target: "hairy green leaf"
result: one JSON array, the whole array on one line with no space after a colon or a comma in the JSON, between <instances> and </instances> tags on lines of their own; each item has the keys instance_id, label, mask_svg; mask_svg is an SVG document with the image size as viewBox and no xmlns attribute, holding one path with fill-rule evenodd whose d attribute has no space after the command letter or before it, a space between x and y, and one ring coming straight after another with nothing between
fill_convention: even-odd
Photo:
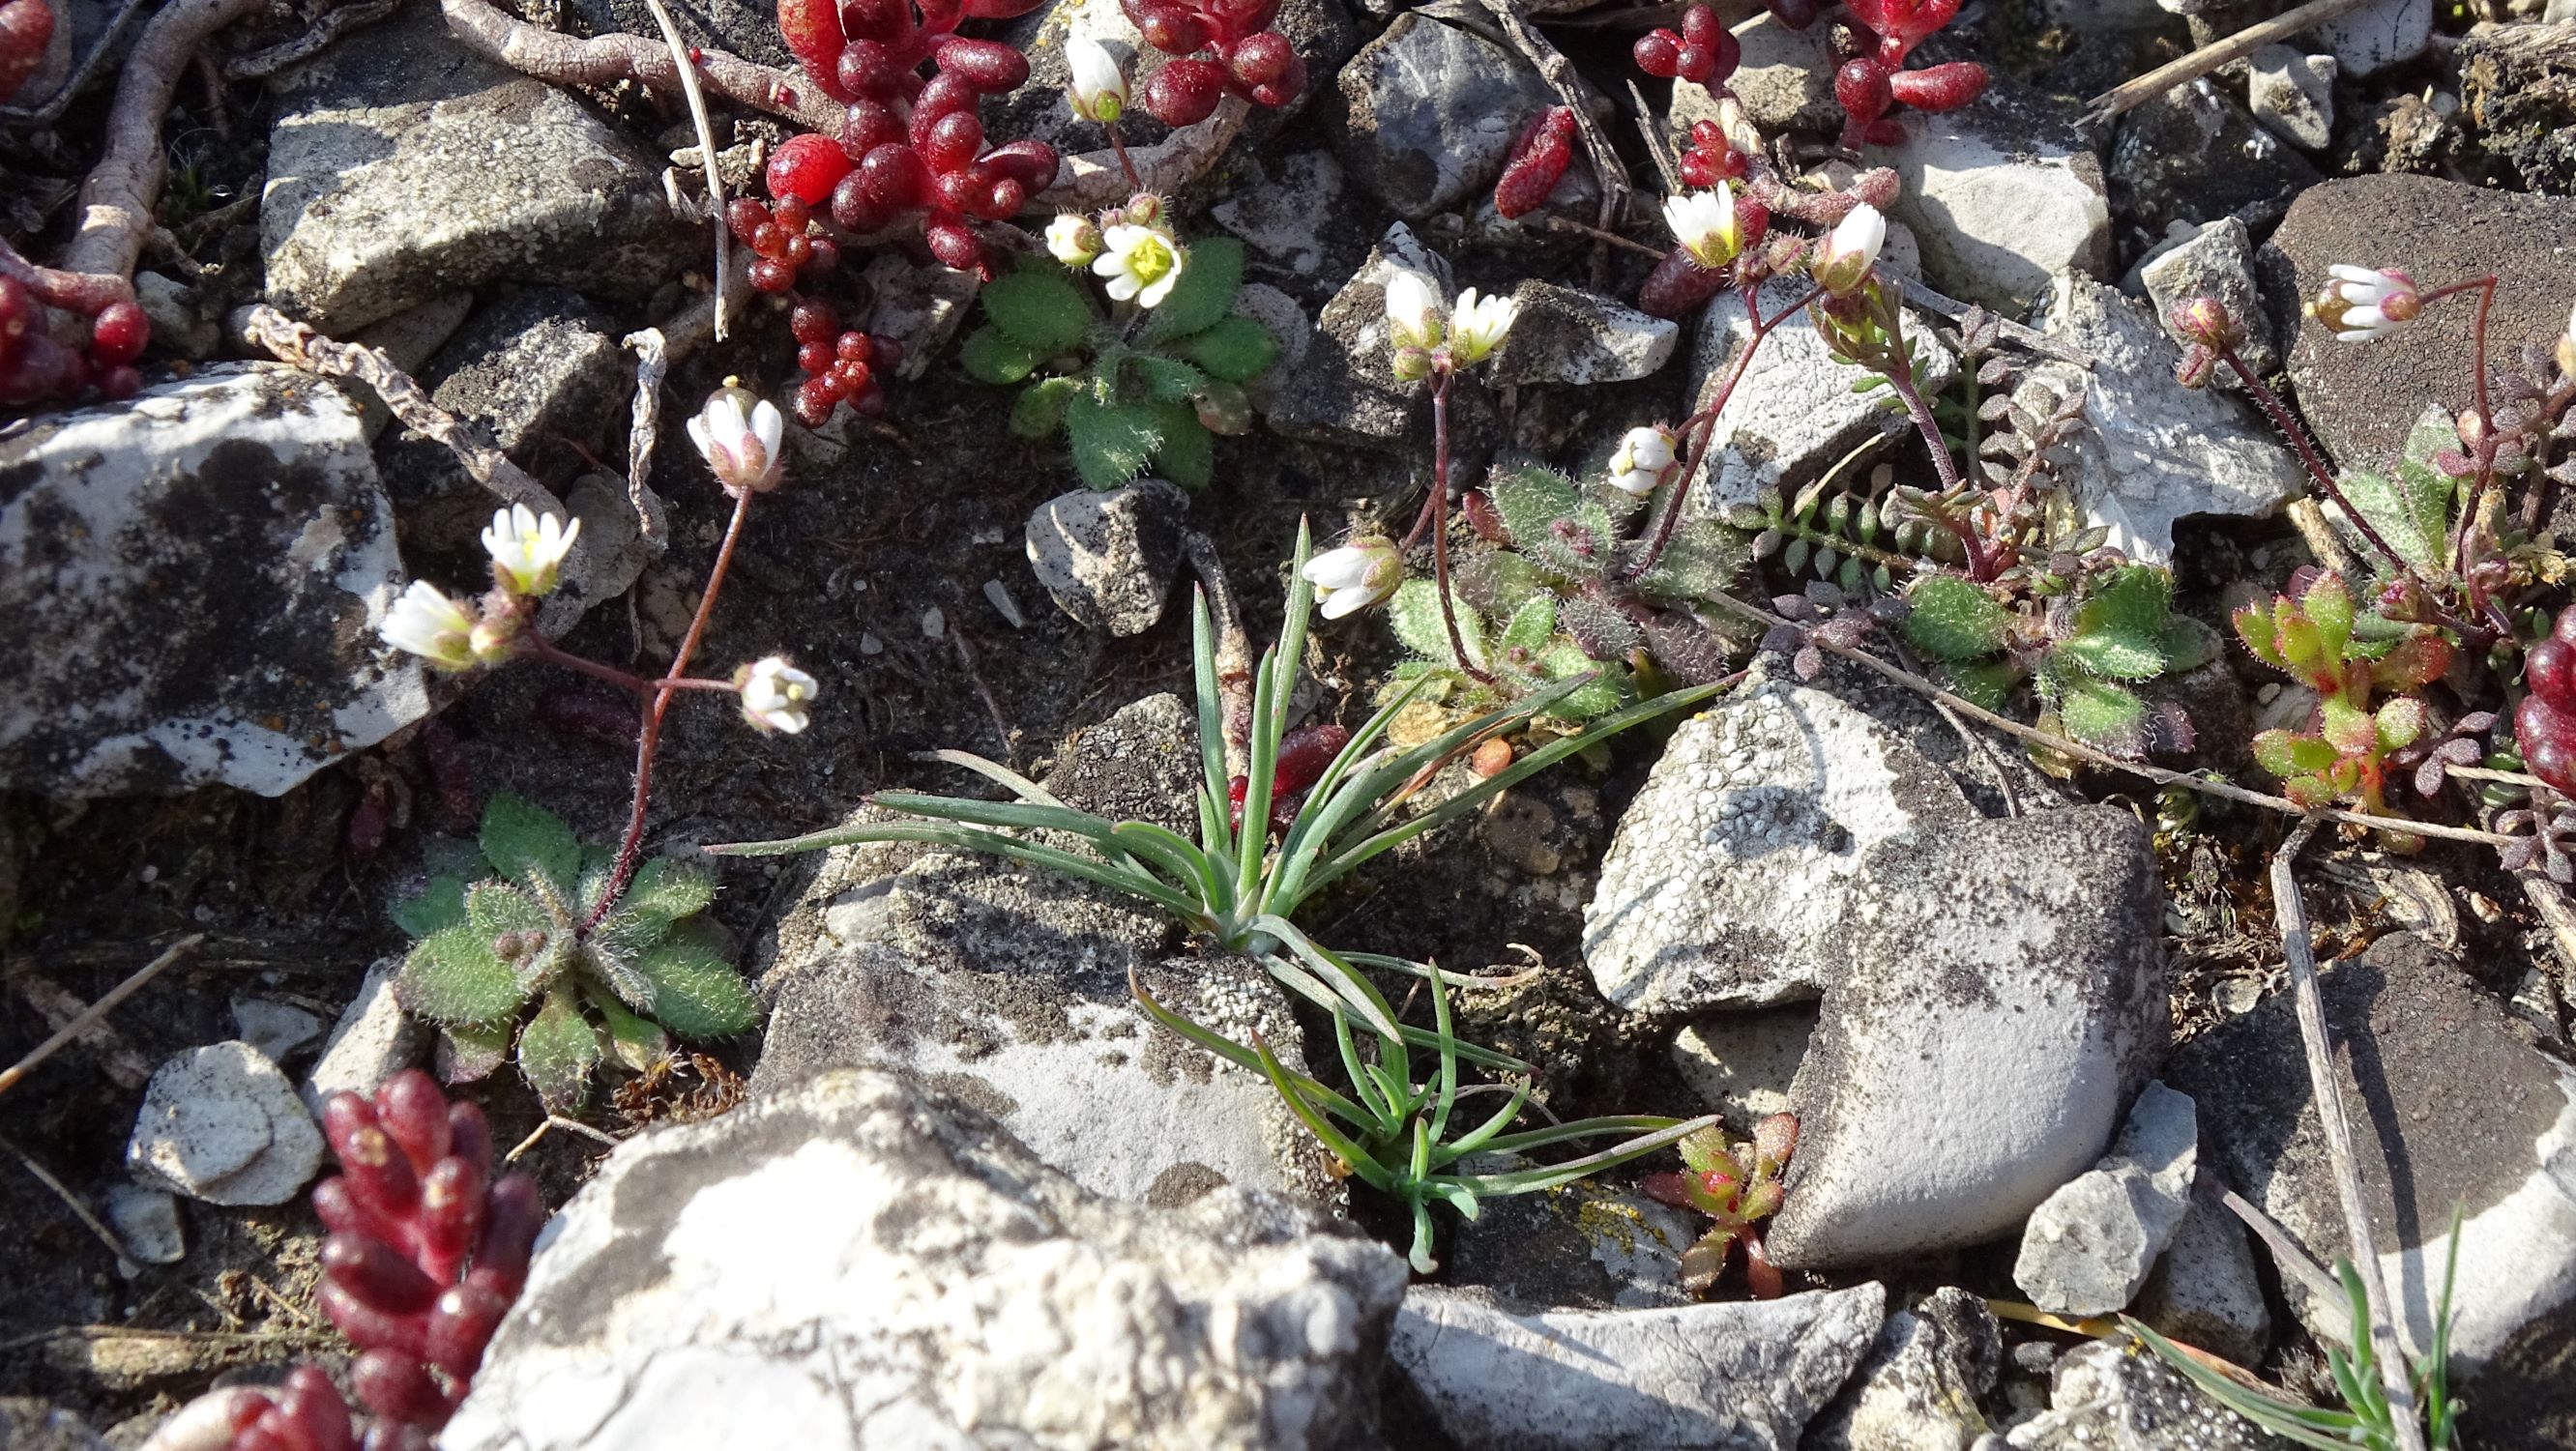
<instances>
[{"instance_id":1,"label":"hairy green leaf","mask_svg":"<svg viewBox=\"0 0 2576 1451\"><path fill-rule=\"evenodd\" d=\"M618 909L641 918L657 919L666 926L703 911L712 903L716 883L712 872L704 863L660 856L644 863L635 873Z\"/></svg>"},{"instance_id":2,"label":"hairy green leaf","mask_svg":"<svg viewBox=\"0 0 2576 1451\"><path fill-rule=\"evenodd\" d=\"M1078 474L1086 485L1098 490L1116 489L1133 480L1144 468L1164 441L1148 405L1104 405L1088 395L1078 395L1071 400L1064 418Z\"/></svg>"},{"instance_id":3,"label":"hairy green leaf","mask_svg":"<svg viewBox=\"0 0 2576 1451\"><path fill-rule=\"evenodd\" d=\"M1908 641L1936 660L1957 663L1979 659L2000 652L2008 638L2013 616L1973 582L1951 575L1933 574L1920 578L1907 596L1911 609L1902 626Z\"/></svg>"},{"instance_id":4,"label":"hairy green leaf","mask_svg":"<svg viewBox=\"0 0 2576 1451\"><path fill-rule=\"evenodd\" d=\"M752 991L727 960L710 933L685 928L641 955L636 962L637 971L655 985L654 1018L680 1038L695 1040L726 1037L746 1030L757 1021L760 1007Z\"/></svg>"},{"instance_id":5,"label":"hairy green leaf","mask_svg":"<svg viewBox=\"0 0 2576 1451\"><path fill-rule=\"evenodd\" d=\"M1538 652L1556 630L1556 601L1552 596L1538 595L1527 600L1508 620L1498 641L1500 651L1507 655L1512 651Z\"/></svg>"},{"instance_id":6,"label":"hairy green leaf","mask_svg":"<svg viewBox=\"0 0 2576 1451\"><path fill-rule=\"evenodd\" d=\"M498 794L486 808L478 837L483 854L498 874L525 887L540 875L559 891L569 892L580 877L582 849L570 825L560 817L513 793Z\"/></svg>"},{"instance_id":7,"label":"hairy green leaf","mask_svg":"<svg viewBox=\"0 0 2576 1451\"><path fill-rule=\"evenodd\" d=\"M2101 681L2082 680L2069 685L2057 702L2058 717L2067 733L2075 739L2115 755L2136 755L2143 751L2144 702L2125 687Z\"/></svg>"},{"instance_id":8,"label":"hairy green leaf","mask_svg":"<svg viewBox=\"0 0 2576 1451\"><path fill-rule=\"evenodd\" d=\"M1078 342L1095 317L1087 292L1060 266L1030 261L1001 276L981 289L982 306L996 329L1033 356L1043 358L1066 350Z\"/></svg>"},{"instance_id":9,"label":"hairy green leaf","mask_svg":"<svg viewBox=\"0 0 2576 1451\"><path fill-rule=\"evenodd\" d=\"M393 982L397 1000L407 1011L445 1025L478 1024L507 1020L528 996L512 966L492 952L490 936L468 922L448 927L415 944Z\"/></svg>"},{"instance_id":10,"label":"hairy green leaf","mask_svg":"<svg viewBox=\"0 0 2576 1451\"><path fill-rule=\"evenodd\" d=\"M1185 488L1203 488L1211 481L1213 466L1213 436L1186 402L1166 402L1153 404L1153 416L1161 441L1154 454L1155 474Z\"/></svg>"},{"instance_id":11,"label":"hairy green leaf","mask_svg":"<svg viewBox=\"0 0 2576 1451\"><path fill-rule=\"evenodd\" d=\"M1680 601L1706 600L1729 589L1744 573L1752 561L1750 536L1714 520L1702 519L1682 524L1674 533L1660 559L1637 582L1638 591L1650 599Z\"/></svg>"},{"instance_id":12,"label":"hairy green leaf","mask_svg":"<svg viewBox=\"0 0 2576 1451\"><path fill-rule=\"evenodd\" d=\"M1573 479L1534 464L1497 471L1489 485L1490 497L1516 547L1527 548L1532 541L1546 536L1554 522L1571 514L1582 497Z\"/></svg>"},{"instance_id":13,"label":"hairy green leaf","mask_svg":"<svg viewBox=\"0 0 2576 1451\"><path fill-rule=\"evenodd\" d=\"M591 1075L603 1055L598 1030L586 1019L570 989L560 986L547 994L545 1001L520 1034L517 1054L520 1070L550 1113L569 1114L578 1110Z\"/></svg>"},{"instance_id":14,"label":"hairy green leaf","mask_svg":"<svg viewBox=\"0 0 2576 1451\"><path fill-rule=\"evenodd\" d=\"M599 1013L613 1052L619 1061L629 1069L640 1072L668 1059L672 1052L669 1036L655 1023L626 1009L611 993L594 990L584 994L591 1007Z\"/></svg>"},{"instance_id":15,"label":"hairy green leaf","mask_svg":"<svg viewBox=\"0 0 2576 1451\"><path fill-rule=\"evenodd\" d=\"M1400 585L1389 603L1389 623L1399 641L1420 658L1445 666L1459 664L1453 651L1433 580L1410 577ZM1482 667L1486 658L1483 620L1458 597L1453 586L1452 603L1460 638L1470 663Z\"/></svg>"},{"instance_id":16,"label":"hairy green leaf","mask_svg":"<svg viewBox=\"0 0 2576 1451\"><path fill-rule=\"evenodd\" d=\"M2324 770L2333 765L2337 757L2334 747L2320 738L2283 729L2273 729L2260 732L2252 741L2252 753L2257 764L2268 773L2283 780Z\"/></svg>"},{"instance_id":17,"label":"hairy green leaf","mask_svg":"<svg viewBox=\"0 0 2576 1451\"><path fill-rule=\"evenodd\" d=\"M1042 359L1042 355L993 326L986 326L968 335L960 347L959 364L972 379L992 385L1005 385L1018 382L1030 375Z\"/></svg>"},{"instance_id":18,"label":"hairy green leaf","mask_svg":"<svg viewBox=\"0 0 2576 1451\"><path fill-rule=\"evenodd\" d=\"M1214 324L1186 340L1177 350L1213 377L1236 383L1247 382L1270 370L1282 350L1278 339L1268 328L1253 318L1235 314L1219 318Z\"/></svg>"},{"instance_id":19,"label":"hairy green leaf","mask_svg":"<svg viewBox=\"0 0 2576 1451\"><path fill-rule=\"evenodd\" d=\"M1242 242L1230 237L1210 237L1189 244L1180 276L1169 295L1151 313L1141 339L1148 343L1161 343L1188 337L1212 326L1231 312L1243 279L1246 254Z\"/></svg>"},{"instance_id":20,"label":"hairy green leaf","mask_svg":"<svg viewBox=\"0 0 2576 1451\"><path fill-rule=\"evenodd\" d=\"M1009 425L1013 433L1021 437L1034 439L1046 437L1063 425L1067 406L1080 390L1079 380L1065 376L1048 376L1034 381L1020 393L1014 405Z\"/></svg>"},{"instance_id":21,"label":"hairy green leaf","mask_svg":"<svg viewBox=\"0 0 2576 1451\"><path fill-rule=\"evenodd\" d=\"M2000 710L2020 677L2020 673L2008 663L2001 661L1944 664L1938 671L1942 683L1953 693L1986 710Z\"/></svg>"},{"instance_id":22,"label":"hairy green leaf","mask_svg":"<svg viewBox=\"0 0 2576 1451\"><path fill-rule=\"evenodd\" d=\"M436 1064L440 1078L451 1085L477 1081L494 1072L508 1060L517 1029L515 1017L484 1025L453 1024L439 1025Z\"/></svg>"},{"instance_id":23,"label":"hairy green leaf","mask_svg":"<svg viewBox=\"0 0 2576 1451\"><path fill-rule=\"evenodd\" d=\"M468 923L488 942L504 933L521 932L552 933L555 925L538 902L526 893L505 883L485 881L468 889L465 900Z\"/></svg>"},{"instance_id":24,"label":"hairy green leaf","mask_svg":"<svg viewBox=\"0 0 2576 1451\"><path fill-rule=\"evenodd\" d=\"M2401 462L2398 480L2357 470L2345 473L2338 482L2346 499L2400 557L2420 570L2439 569L2447 534L2451 481L2428 467Z\"/></svg>"},{"instance_id":25,"label":"hairy green leaf","mask_svg":"<svg viewBox=\"0 0 2576 1451\"><path fill-rule=\"evenodd\" d=\"M423 938L465 920L464 895L467 883L463 875L441 874L432 877L420 893L397 901L389 907L389 917L413 939Z\"/></svg>"},{"instance_id":26,"label":"hairy green leaf","mask_svg":"<svg viewBox=\"0 0 2576 1451\"><path fill-rule=\"evenodd\" d=\"M1187 400L1201 387L1204 375L1190 363L1148 352L1128 353L1125 362L1142 384L1147 397L1156 402L1171 403Z\"/></svg>"}]
</instances>

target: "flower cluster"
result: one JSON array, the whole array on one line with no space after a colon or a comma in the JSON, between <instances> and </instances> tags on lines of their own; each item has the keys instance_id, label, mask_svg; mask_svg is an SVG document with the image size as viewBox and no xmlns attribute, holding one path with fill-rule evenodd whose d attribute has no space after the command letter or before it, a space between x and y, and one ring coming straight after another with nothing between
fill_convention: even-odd
<instances>
[{"instance_id":1,"label":"flower cluster","mask_svg":"<svg viewBox=\"0 0 2576 1451\"><path fill-rule=\"evenodd\" d=\"M1848 117L1841 143L1851 149L1863 143L1891 144L1902 138L1885 115L1898 102L1924 111L1944 111L1966 106L1982 94L1989 80L1983 65L1970 61L1957 61L1916 70L1902 68L1914 47L1955 19L1961 0L1850 0L1849 10L1862 28L1835 76L1835 96Z\"/></svg>"},{"instance_id":2,"label":"flower cluster","mask_svg":"<svg viewBox=\"0 0 2576 1451\"><path fill-rule=\"evenodd\" d=\"M425 581L413 581L378 628L387 644L417 656L449 672L501 663L517 653L527 619L519 601L550 595L559 581L560 569L579 535L580 524L551 514L540 517L522 503L498 510L480 538L492 563L494 590L478 605L458 600Z\"/></svg>"},{"instance_id":3,"label":"flower cluster","mask_svg":"<svg viewBox=\"0 0 2576 1451\"><path fill-rule=\"evenodd\" d=\"M1121 9L1150 45L1172 57L1144 81L1141 103L1147 112L1170 126L1185 126L1206 119L1229 92L1266 107L1284 106L1304 88L1307 68L1289 40L1273 27L1280 0L1121 0ZM1213 53L1214 60L1196 58L1202 50Z\"/></svg>"},{"instance_id":4,"label":"flower cluster","mask_svg":"<svg viewBox=\"0 0 2576 1451\"><path fill-rule=\"evenodd\" d=\"M1106 210L1095 220L1075 214L1059 214L1047 231L1046 241L1052 255L1070 269L1088 268L1103 280L1109 298L1149 310L1161 304L1177 285L1188 262L1188 250L1171 232L1165 206L1158 197L1140 193L1123 206Z\"/></svg>"},{"instance_id":5,"label":"flower cluster","mask_svg":"<svg viewBox=\"0 0 2576 1451\"><path fill-rule=\"evenodd\" d=\"M1608 483L1632 497L1644 497L1660 486L1676 461L1677 434L1668 427L1656 425L1632 428L1623 438L1610 463Z\"/></svg>"},{"instance_id":6,"label":"flower cluster","mask_svg":"<svg viewBox=\"0 0 2576 1451\"><path fill-rule=\"evenodd\" d=\"M1498 346L1518 315L1518 303L1510 298L1482 296L1473 287L1462 291L1453 306L1444 307L1439 285L1420 271L1398 267L1385 287L1385 305L1396 375L1407 380L1447 376L1484 360Z\"/></svg>"},{"instance_id":7,"label":"flower cluster","mask_svg":"<svg viewBox=\"0 0 2576 1451\"><path fill-rule=\"evenodd\" d=\"M2425 298L2409 274L2397 269L2369 269L2347 264L2332 264L2329 269L2330 280L2305 309L2343 342L2370 342L2388 336L2415 320L2420 314Z\"/></svg>"}]
</instances>

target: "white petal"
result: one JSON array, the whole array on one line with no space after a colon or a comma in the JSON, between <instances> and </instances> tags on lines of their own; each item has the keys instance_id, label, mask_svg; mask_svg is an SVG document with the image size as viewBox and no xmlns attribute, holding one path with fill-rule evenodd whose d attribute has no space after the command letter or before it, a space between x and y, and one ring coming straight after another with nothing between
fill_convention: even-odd
<instances>
[{"instance_id":1,"label":"white petal","mask_svg":"<svg viewBox=\"0 0 2576 1451\"><path fill-rule=\"evenodd\" d=\"M2368 284L2376 284L2384 281L2380 273L2372 269L2340 263L2329 265L2330 276L2341 281Z\"/></svg>"},{"instance_id":2,"label":"white petal","mask_svg":"<svg viewBox=\"0 0 2576 1451\"><path fill-rule=\"evenodd\" d=\"M1302 572L1307 580L1324 589L1333 590L1365 587L1374 559L1372 553L1352 546L1343 546L1310 558Z\"/></svg>"},{"instance_id":3,"label":"white petal","mask_svg":"<svg viewBox=\"0 0 2576 1451\"><path fill-rule=\"evenodd\" d=\"M1137 296L1138 305L1149 309L1159 305L1172 291L1180 277L1181 269L1176 266L1155 283L1143 289Z\"/></svg>"},{"instance_id":4,"label":"white petal","mask_svg":"<svg viewBox=\"0 0 2576 1451\"><path fill-rule=\"evenodd\" d=\"M1366 607L1371 601L1371 593L1364 589L1345 588L1329 591L1320 597L1318 603L1320 615L1329 620L1344 618Z\"/></svg>"},{"instance_id":5,"label":"white petal","mask_svg":"<svg viewBox=\"0 0 2576 1451\"><path fill-rule=\"evenodd\" d=\"M702 416L692 416L686 420L686 430L692 442L702 456L712 460L715 452L713 440Z\"/></svg>"},{"instance_id":6,"label":"white petal","mask_svg":"<svg viewBox=\"0 0 2576 1451\"><path fill-rule=\"evenodd\" d=\"M783 416L774 404L764 399L757 404L752 417L752 430L760 440L766 457L774 464L780 459L780 446L783 435Z\"/></svg>"}]
</instances>

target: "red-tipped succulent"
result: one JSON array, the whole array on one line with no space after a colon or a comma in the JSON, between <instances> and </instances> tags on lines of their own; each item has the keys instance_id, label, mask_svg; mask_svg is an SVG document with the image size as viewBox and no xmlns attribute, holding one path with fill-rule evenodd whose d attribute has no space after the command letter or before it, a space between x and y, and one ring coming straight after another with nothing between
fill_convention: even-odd
<instances>
[{"instance_id":1,"label":"red-tipped succulent","mask_svg":"<svg viewBox=\"0 0 2576 1451\"><path fill-rule=\"evenodd\" d=\"M1705 190L1745 176L1748 170L1746 156L1731 145L1721 124L1712 118L1693 122L1688 135L1689 145L1679 158L1678 169L1682 181L1688 187Z\"/></svg>"},{"instance_id":2,"label":"red-tipped succulent","mask_svg":"<svg viewBox=\"0 0 2576 1451\"><path fill-rule=\"evenodd\" d=\"M790 312L790 329L798 345L797 361L805 375L792 400L796 415L809 429L823 426L837 406L846 402L857 414L873 414L883 409L883 396L874 373L892 366L900 355L900 345L892 339L842 327L834 309L820 298L800 298Z\"/></svg>"},{"instance_id":3,"label":"red-tipped succulent","mask_svg":"<svg viewBox=\"0 0 2576 1451\"><path fill-rule=\"evenodd\" d=\"M1573 109L1561 105L1547 109L1529 123L1518 136L1495 192L1496 209L1505 219L1517 218L1540 208L1570 166L1577 129Z\"/></svg>"},{"instance_id":4,"label":"red-tipped succulent","mask_svg":"<svg viewBox=\"0 0 2576 1451\"><path fill-rule=\"evenodd\" d=\"M1185 126L1206 119L1229 92L1266 107L1284 106L1302 91L1307 79L1306 66L1287 37L1274 27L1280 0L1121 0L1121 9L1149 44L1172 58L1144 80L1138 100L1146 111L1169 126Z\"/></svg>"},{"instance_id":5,"label":"red-tipped succulent","mask_svg":"<svg viewBox=\"0 0 2576 1451\"><path fill-rule=\"evenodd\" d=\"M1736 71L1741 59L1741 43L1721 24L1713 9L1705 4L1693 4L1685 11L1681 31L1658 27L1636 41L1631 53L1637 67L1651 77L1688 80L1709 88L1719 86Z\"/></svg>"},{"instance_id":6,"label":"red-tipped succulent","mask_svg":"<svg viewBox=\"0 0 2576 1451\"><path fill-rule=\"evenodd\" d=\"M1903 66L1915 47L1956 18L1960 0L1850 0L1849 8L1858 27L1837 38L1844 58L1835 75L1835 95L1847 118L1841 144L1852 148L1864 143L1891 144L1903 138L1887 114L1899 102L1919 110L1944 111L1966 106L1983 93L1989 78L1983 65L1963 60L1909 71Z\"/></svg>"},{"instance_id":7,"label":"red-tipped succulent","mask_svg":"<svg viewBox=\"0 0 2576 1451\"><path fill-rule=\"evenodd\" d=\"M1704 1291L1723 1274L1731 1246L1740 1241L1746 1249L1748 1289L1755 1299L1777 1298L1784 1290L1781 1274L1765 1257L1758 1222L1777 1212L1785 1198L1781 1178L1798 1140L1796 1116L1782 1112L1761 1120L1751 1141L1729 1145L1720 1128L1703 1128L1677 1144L1687 1172L1649 1174L1639 1182L1644 1192L1663 1203L1707 1213L1718 1222L1681 1256L1680 1271L1685 1286Z\"/></svg>"},{"instance_id":8,"label":"red-tipped succulent","mask_svg":"<svg viewBox=\"0 0 2576 1451\"><path fill-rule=\"evenodd\" d=\"M2559 613L2551 636L2531 647L2525 658L2524 683L2529 693L2515 711L2516 742L2529 771L2561 794L2576 795L2576 607Z\"/></svg>"},{"instance_id":9,"label":"red-tipped succulent","mask_svg":"<svg viewBox=\"0 0 2576 1451\"><path fill-rule=\"evenodd\" d=\"M55 28L55 15L47 0L8 0L0 5L0 103L8 102L43 62Z\"/></svg>"},{"instance_id":10,"label":"red-tipped succulent","mask_svg":"<svg viewBox=\"0 0 2576 1451\"><path fill-rule=\"evenodd\" d=\"M140 388L140 375L134 364L150 340L149 320L133 301L121 299L104 304L76 296L42 294L22 279L0 272L0 408L76 398L92 388L109 399L127 398ZM55 336L48 304L77 315L90 314L86 351Z\"/></svg>"}]
</instances>

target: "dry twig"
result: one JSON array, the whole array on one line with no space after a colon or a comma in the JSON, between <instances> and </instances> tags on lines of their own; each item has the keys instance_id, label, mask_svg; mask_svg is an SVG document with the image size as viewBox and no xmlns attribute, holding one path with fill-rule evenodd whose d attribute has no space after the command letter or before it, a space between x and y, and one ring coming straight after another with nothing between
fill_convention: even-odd
<instances>
[{"instance_id":1,"label":"dry twig","mask_svg":"<svg viewBox=\"0 0 2576 1451\"><path fill-rule=\"evenodd\" d=\"M2366 1296L2370 1334L2397 1439L2395 1451L2424 1451L2420 1417L2397 1333L2361 1187L2351 1129L2329 1043L2306 916L2294 870L2294 860L2314 834L2318 819L2303 819L2271 859L2270 876L2276 916L2291 979L2312 1093L2323 1127L2326 1148L2347 1230L2351 1262Z\"/></svg>"},{"instance_id":2,"label":"dry twig","mask_svg":"<svg viewBox=\"0 0 2576 1451\"><path fill-rule=\"evenodd\" d=\"M35 1178L53 1192L81 1223L111 1251L122 1270L130 1276L137 1268L116 1236L78 1196L10 1139L0 1135L0 1148L4 1148Z\"/></svg>"},{"instance_id":3,"label":"dry twig","mask_svg":"<svg viewBox=\"0 0 2576 1451\"><path fill-rule=\"evenodd\" d=\"M650 463L657 444L660 413L660 391L668 370L668 350L662 332L649 328L623 337L623 344L637 353L636 387L630 419L628 495L638 518L639 538L657 557L667 549L668 529L664 503L650 487Z\"/></svg>"},{"instance_id":4,"label":"dry twig","mask_svg":"<svg viewBox=\"0 0 2576 1451\"><path fill-rule=\"evenodd\" d=\"M398 10L403 0L352 0L328 11L308 32L294 39L231 59L221 71L226 80L236 82L261 79L316 54L347 33L389 17Z\"/></svg>"},{"instance_id":5,"label":"dry twig","mask_svg":"<svg viewBox=\"0 0 2576 1451\"><path fill-rule=\"evenodd\" d=\"M174 0L147 24L124 65L106 123L107 148L82 185L79 227L65 252L63 271L117 281L130 297L130 276L153 223L154 206L168 172L160 132L180 79L207 37L259 8L260 0Z\"/></svg>"},{"instance_id":6,"label":"dry twig","mask_svg":"<svg viewBox=\"0 0 2576 1451\"><path fill-rule=\"evenodd\" d=\"M8 1069L0 1072L0 1093L5 1093L67 1043L84 1032L164 970L193 953L206 939L200 932L181 939L130 976Z\"/></svg>"},{"instance_id":7,"label":"dry twig","mask_svg":"<svg viewBox=\"0 0 2576 1451\"><path fill-rule=\"evenodd\" d=\"M1248 744L1254 701L1254 660L1241 612L1221 559L1210 538L1196 530L1185 530L1182 537L1184 556L1201 581L1214 627L1214 657L1225 721L1225 745L1228 773L1240 776L1248 771Z\"/></svg>"},{"instance_id":8,"label":"dry twig","mask_svg":"<svg viewBox=\"0 0 2576 1451\"><path fill-rule=\"evenodd\" d=\"M659 26L676 68L699 142L708 191L714 243L714 276L720 279L726 276L730 235L723 188L722 168L718 163L712 125L695 69L688 64L688 50L662 0L645 0ZM721 342L727 335L726 293L721 286L714 291L714 337Z\"/></svg>"},{"instance_id":9,"label":"dry twig","mask_svg":"<svg viewBox=\"0 0 2576 1451\"><path fill-rule=\"evenodd\" d=\"M2367 0L2314 0L2202 47L2092 99L2078 124L2098 124L2245 56L2267 44L2286 39L2320 23L2358 8Z\"/></svg>"}]
</instances>

